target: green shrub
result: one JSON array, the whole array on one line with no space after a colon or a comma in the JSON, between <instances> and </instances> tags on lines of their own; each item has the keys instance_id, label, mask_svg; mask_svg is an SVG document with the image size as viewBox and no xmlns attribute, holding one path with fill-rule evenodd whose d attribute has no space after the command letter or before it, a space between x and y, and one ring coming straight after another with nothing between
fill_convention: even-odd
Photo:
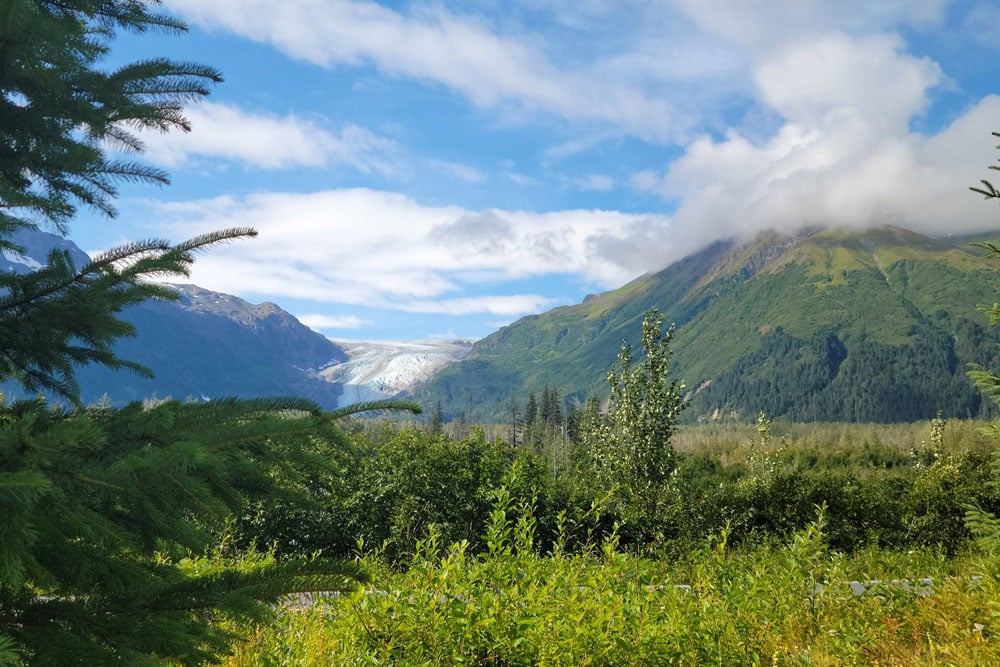
<instances>
[{"instance_id":1,"label":"green shrub","mask_svg":"<svg viewBox=\"0 0 1000 667\"><path fill-rule=\"evenodd\" d=\"M907 554L870 547L852 559L830 550L825 539L825 511L781 545L763 545L747 550L732 548L725 530L678 560L654 560L621 552L616 534L580 553L540 553L533 537L535 523L530 504L501 489L491 512L484 553L472 554L464 541L444 547L435 529L420 541L406 571L391 573L376 554L363 559L378 574L372 587L301 611L287 611L276 624L261 630L229 664L233 666L358 664L599 665L715 664L842 665L992 664L1000 653L997 584L991 576L973 580L965 570L952 577L951 562L921 551ZM922 597L889 578L914 578L933 577L934 592ZM868 582L865 595L856 596L847 582L870 579L875 574L885 583Z\"/></svg>"}]
</instances>

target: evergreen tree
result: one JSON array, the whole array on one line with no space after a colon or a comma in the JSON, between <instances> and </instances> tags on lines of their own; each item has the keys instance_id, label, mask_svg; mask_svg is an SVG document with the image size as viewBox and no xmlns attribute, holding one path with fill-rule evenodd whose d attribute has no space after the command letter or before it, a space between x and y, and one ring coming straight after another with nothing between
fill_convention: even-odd
<instances>
[{"instance_id":1,"label":"evergreen tree","mask_svg":"<svg viewBox=\"0 0 1000 667\"><path fill-rule=\"evenodd\" d=\"M562 422L562 411L560 403L561 401L558 391L554 388L550 390L547 385L543 390L542 409L542 419L546 424L560 426Z\"/></svg>"},{"instance_id":2,"label":"evergreen tree","mask_svg":"<svg viewBox=\"0 0 1000 667\"><path fill-rule=\"evenodd\" d=\"M321 412L314 403L297 399L228 400L199 403L164 402L149 410L137 402L123 409L53 410L41 400L21 402L3 410L0 420L0 504L3 508L4 538L0 544L0 636L21 648L21 658L33 665L98 664L145 664L165 659L190 666L212 660L233 639L216 623L223 618L259 621L274 612L271 603L280 595L303 590L349 590L366 577L354 564L320 559L236 563L190 556L215 546L227 525L246 512L251 502L281 498L284 503L308 504L308 478L329 467L330 451L341 439L331 414Z\"/></svg>"},{"instance_id":3,"label":"evergreen tree","mask_svg":"<svg viewBox=\"0 0 1000 667\"><path fill-rule=\"evenodd\" d=\"M462 411L459 415L455 429L455 437L460 440L462 440L469 437L470 429L470 424L465 411Z\"/></svg>"},{"instance_id":4,"label":"evergreen tree","mask_svg":"<svg viewBox=\"0 0 1000 667\"><path fill-rule=\"evenodd\" d=\"M532 392L528 395L525 411L525 423L529 426L534 425L538 418L538 407L537 400L534 393Z\"/></svg>"},{"instance_id":5,"label":"evergreen tree","mask_svg":"<svg viewBox=\"0 0 1000 667\"><path fill-rule=\"evenodd\" d=\"M81 203L112 215L118 180L167 183L166 173L139 162L109 158L107 146L134 153L144 147L134 129L190 129L181 111L184 103L207 95L209 85L222 80L217 70L203 65L158 58L134 62L106 71L101 65L117 30L182 32L185 28L181 21L149 10L158 0L6 0L0 25L0 203L0 234L6 235L15 228L45 220L63 232Z\"/></svg>"},{"instance_id":6,"label":"evergreen tree","mask_svg":"<svg viewBox=\"0 0 1000 667\"><path fill-rule=\"evenodd\" d=\"M128 244L100 255L85 266L75 266L67 253L52 252L45 267L28 275L0 275L0 382L15 380L30 389L57 392L74 404L72 412L51 407L43 399L0 406L0 665L204 664L225 650L233 637L217 623L221 618L252 619L265 617L280 594L305 590L345 590L365 577L353 564L318 559L235 561L200 556L218 549L228 525L252 511L272 511L281 503L304 506L313 501L316 470L329 470L330 450L344 441L333 422L341 413L322 413L313 403L296 399L241 401L82 409L74 376L77 364L94 363L149 372L113 353L115 341L135 331L118 316L122 310L147 298L177 298L174 292L145 279L188 274L196 250L255 234L250 228L216 232L175 245L158 239ZM221 77L213 68L157 58L105 70L101 65L118 30L182 32L183 23L154 11L157 0L6 0L0 18L0 248L18 250L10 235L18 229L48 225L63 233L80 204L113 216L117 182L126 181L167 182L166 174L139 162L112 158L110 147L137 154L143 148L135 129L189 129L181 105L206 94ZM355 408L391 407L417 410L414 406L391 402Z\"/></svg>"},{"instance_id":7,"label":"evergreen tree","mask_svg":"<svg viewBox=\"0 0 1000 667\"><path fill-rule=\"evenodd\" d=\"M441 435L443 431L443 421L442 404L439 399L436 404L434 413L433 413L430 425L430 431L431 435Z\"/></svg>"},{"instance_id":8,"label":"evergreen tree","mask_svg":"<svg viewBox=\"0 0 1000 667\"><path fill-rule=\"evenodd\" d=\"M966 525L984 550L995 555L1000 552L1000 519L978 506L969 506L966 513ZM972 369L967 373L981 391L996 404L1000 404L1000 376L994 371L977 364L972 364ZM987 315L990 326L1000 325L1000 303L995 302L991 304L981 304L978 309ZM1000 199L1000 193L989 180L981 180L982 187L971 187L970 189L983 195L987 199ZM987 251L989 257L996 259L1000 258L1000 244L985 242L977 245ZM1000 489L1000 476L995 475L992 484L995 489ZM1000 436L1000 430L994 424L992 428L995 436ZM1000 171L1000 167L991 164L990 169ZM1000 133L992 132L993 136L1000 138ZM1000 466L995 466L994 470L1000 470Z\"/></svg>"},{"instance_id":9,"label":"evergreen tree","mask_svg":"<svg viewBox=\"0 0 1000 667\"><path fill-rule=\"evenodd\" d=\"M148 9L159 3L134 0L10 0L4 4L0 36L0 248L18 249L11 239L12 231L45 223L64 233L79 204L91 206L113 217L117 181L167 182L166 174L141 162L110 158L108 147L134 154L143 148L135 129L190 129L181 111L183 103L204 96L221 77L213 68L160 58L130 63L108 71L100 67L117 30L179 32L184 24ZM75 399L74 365L96 363L148 372L115 356L111 346L116 339L134 333L131 326L115 317L124 308L146 298L176 298L174 291L142 280L151 276L187 275L194 251L227 240L252 235L250 228L218 232L175 246L161 239L129 244L103 254L85 267L74 266L67 253L53 252L43 270L26 276L0 275L0 380L15 379L31 391L42 389Z\"/></svg>"},{"instance_id":10,"label":"evergreen tree","mask_svg":"<svg viewBox=\"0 0 1000 667\"><path fill-rule=\"evenodd\" d=\"M67 251L52 251L45 266L30 274L0 273L0 380L15 380L30 391L52 391L79 405L75 368L86 363L98 363L114 368L127 368L146 375L151 372L142 366L119 358L112 348L120 337L134 335L134 326L117 316L123 309L149 298L178 299L178 293L170 288L144 279L156 275L188 275L194 252L222 242L255 235L252 229L232 229L209 234L175 245L159 240L127 244L98 255L86 266L76 268Z\"/></svg>"},{"instance_id":11,"label":"evergreen tree","mask_svg":"<svg viewBox=\"0 0 1000 667\"><path fill-rule=\"evenodd\" d=\"M987 179L980 180L981 186L970 186L970 190L983 195L985 199L1000 199L1000 191ZM989 170L1000 171L1000 166L994 165L990 165ZM994 132L991 134L995 137L1000 138L1000 132Z\"/></svg>"},{"instance_id":12,"label":"evergreen tree","mask_svg":"<svg viewBox=\"0 0 1000 667\"><path fill-rule=\"evenodd\" d=\"M968 374L982 391L996 403L1000 404L1000 377L993 372L973 363L973 369ZM1000 303L981 304L978 309L987 316L991 327L1000 324ZM982 187L969 187L973 191L981 194L987 199L1000 199L1000 193L988 179L981 180ZM987 256L995 259L1000 257L1000 245L988 242L974 244L988 252ZM1000 171L1000 167L992 164L988 169ZM1000 138L1000 132L992 132L993 136Z\"/></svg>"},{"instance_id":13,"label":"evergreen tree","mask_svg":"<svg viewBox=\"0 0 1000 667\"><path fill-rule=\"evenodd\" d=\"M518 402L516 396L512 396L509 402L508 407L509 429L508 440L511 446L517 447L519 443L518 439L521 427L521 419Z\"/></svg>"}]
</instances>

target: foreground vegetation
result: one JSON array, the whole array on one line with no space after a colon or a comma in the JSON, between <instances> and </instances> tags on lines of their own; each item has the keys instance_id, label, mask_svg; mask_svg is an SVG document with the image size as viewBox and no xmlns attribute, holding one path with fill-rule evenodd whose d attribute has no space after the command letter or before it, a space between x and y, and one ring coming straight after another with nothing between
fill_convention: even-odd
<instances>
[{"instance_id":1,"label":"foreground vegetation","mask_svg":"<svg viewBox=\"0 0 1000 667\"><path fill-rule=\"evenodd\" d=\"M924 437L883 437L870 427L787 427L783 434L762 414L749 438L678 427L685 391L670 375L671 332L654 310L643 320L641 355L624 346L609 374L610 406L589 402L568 423L547 391L538 415L506 442L470 429L451 439L440 424L349 434L336 423L348 413L325 413L309 401L288 398L84 407L74 373L84 363L149 372L116 354L114 342L135 331L120 316L133 303L177 296L147 279L188 274L196 250L254 233L235 228L175 245L157 239L122 246L81 267L58 249L33 274L0 274L0 380L61 396L72 409L39 399L0 406L0 665L192 665L216 662L232 652L231 664L942 664L996 664L999 652L1000 470L995 462L996 433L983 437L973 425L933 420ZM12 0L0 25L4 152L0 165L0 250L17 250L13 233L45 222L63 232L81 203L113 215L117 181L166 182L166 175L139 162L115 161L107 145L142 151L135 129L188 129L182 106L204 96L221 75L201 65L154 58L105 71L103 63L117 31L184 30L152 0ZM983 369L973 375L988 397L1000 400L1000 379ZM413 405L386 401L379 406L418 411ZM985 310L1000 323L999 305Z\"/></svg>"},{"instance_id":2,"label":"foreground vegetation","mask_svg":"<svg viewBox=\"0 0 1000 667\"><path fill-rule=\"evenodd\" d=\"M355 560L372 574L372 583L351 594L288 604L274 623L240 630L246 638L227 665L415 664L691 664L795 664L836 665L993 664L1000 660L1000 542L988 519L971 508L997 506L994 439L973 421L906 425L770 425L763 419L758 428L687 427L678 433L677 500L657 544L639 541L610 496L578 503L537 453L474 437L459 442L411 428L382 430L379 437L355 436L366 446L364 466L399 466L380 475L383 506L366 517L367 533L353 547Z\"/></svg>"},{"instance_id":3,"label":"foreground vegetation","mask_svg":"<svg viewBox=\"0 0 1000 667\"><path fill-rule=\"evenodd\" d=\"M79 367L90 363L150 375L149 369L119 356L118 340L136 332L121 312L148 299L178 299L178 293L157 281L189 275L194 253L220 243L257 235L251 228L240 228L205 234L177 244L158 239L128 243L85 261L64 249L52 249L44 265L27 273L0 271L0 387L13 383L38 399L9 404L0 394L0 665L195 665L214 661L229 650L234 636L223 623L266 619L281 595L309 589L349 590L368 577L356 564L311 556L268 561L223 552L228 524L258 508L289 502L305 508L312 500L310 482L329 468L325 454L343 440L332 415L301 399L218 400L207 403L84 407L76 378ZM0 251L20 253L18 232L45 225L64 234L81 204L114 217L118 182L167 183L166 173L132 158L142 151L141 131L190 130L183 107L204 97L222 75L211 67L161 57L131 62L106 58L120 31L183 33L184 23L159 12L156 0L9 0L0 15Z\"/></svg>"},{"instance_id":4,"label":"foreground vegetation","mask_svg":"<svg viewBox=\"0 0 1000 667\"><path fill-rule=\"evenodd\" d=\"M517 534L516 523L505 541L490 542L488 554L472 557L461 542L439 556L431 539L402 574L376 576L375 586L343 598L322 601L309 609L286 609L277 622L258 631L228 665L430 664L557 665L743 664L884 665L946 664L993 665L1000 654L1000 642L996 637L997 581L976 563L952 565L930 552L905 555L873 551L850 559L825 548L819 526L800 534L787 546L731 553L721 538L676 563L623 554L610 541L585 554L537 556L530 548L530 533ZM886 579L899 572L918 572L933 578L934 592L922 596ZM854 579L868 580L875 573L884 580L857 597L847 582ZM361 561L377 569L382 563L370 556ZM500 534L513 527L499 523Z\"/></svg>"}]
</instances>

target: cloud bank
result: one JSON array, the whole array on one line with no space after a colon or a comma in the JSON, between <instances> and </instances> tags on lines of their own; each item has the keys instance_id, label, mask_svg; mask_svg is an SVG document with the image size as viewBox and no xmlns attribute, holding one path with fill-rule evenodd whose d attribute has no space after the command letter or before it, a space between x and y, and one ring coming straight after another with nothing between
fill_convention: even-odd
<instances>
[{"instance_id":1,"label":"cloud bank","mask_svg":"<svg viewBox=\"0 0 1000 667\"><path fill-rule=\"evenodd\" d=\"M676 228L689 235L709 227L711 237L744 236L769 228L791 229L809 225L865 226L895 224L934 234L971 232L998 228L996 212L966 190L981 179L996 155L988 131L1000 122L1000 96L987 96L935 134L927 135L912 131L909 124L925 110L930 90L943 79L936 64L904 54L899 38L883 36L856 38L836 34L790 44L759 64L753 74L760 98L782 116L784 122L767 141L754 142L732 128L719 140L704 136L689 144L681 157L669 165L659 185L647 174L637 174L633 181L679 203L674 213Z\"/></svg>"},{"instance_id":2,"label":"cloud bank","mask_svg":"<svg viewBox=\"0 0 1000 667\"><path fill-rule=\"evenodd\" d=\"M260 232L257 240L216 249L198 260L191 281L225 292L247 292L420 313L516 315L537 312L555 304L550 296L528 293L471 294L468 286L505 290L503 284L553 274L574 274L593 284L611 288L633 277L635 256L645 256L648 264L664 253L661 240L669 219L660 216L589 210L542 213L497 210L469 211L456 207L429 207L399 194L363 189L349 189L308 193L268 193L157 205L152 214L159 228L176 237L189 237L209 230L248 224Z\"/></svg>"}]
</instances>

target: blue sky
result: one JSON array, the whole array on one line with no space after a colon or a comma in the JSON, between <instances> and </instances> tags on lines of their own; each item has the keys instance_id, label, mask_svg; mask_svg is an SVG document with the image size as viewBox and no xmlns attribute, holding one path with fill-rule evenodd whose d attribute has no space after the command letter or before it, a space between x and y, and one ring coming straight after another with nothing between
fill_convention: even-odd
<instances>
[{"instance_id":1,"label":"blue sky","mask_svg":"<svg viewBox=\"0 0 1000 667\"><path fill-rule=\"evenodd\" d=\"M83 212L69 235L88 252L147 236L181 239L222 227L253 225L259 238L215 249L199 258L191 282L255 302L273 301L328 337L404 339L484 336L521 316L572 303L667 265L713 240L817 224L863 226L891 223L938 235L1000 228L1000 212L967 191L998 157L990 131L1000 129L1000 2L980 0L560 0L378 3L350 0L164 0L163 8L191 25L186 36L125 36L116 43L112 62L162 55L216 65L226 78L207 101L188 108L193 132L146 136L146 159L172 173L170 187L123 186L115 221Z\"/></svg>"}]
</instances>

